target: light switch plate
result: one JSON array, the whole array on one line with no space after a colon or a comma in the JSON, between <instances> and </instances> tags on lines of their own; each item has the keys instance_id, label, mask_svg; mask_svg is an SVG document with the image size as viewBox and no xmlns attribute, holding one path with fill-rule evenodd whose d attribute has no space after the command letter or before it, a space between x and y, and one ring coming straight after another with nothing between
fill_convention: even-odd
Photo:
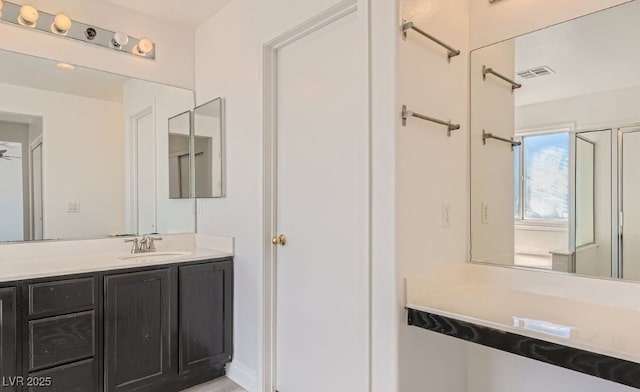
<instances>
[{"instance_id":1,"label":"light switch plate","mask_svg":"<svg viewBox=\"0 0 640 392\"><path fill-rule=\"evenodd\" d=\"M74 201L68 201L67 204L67 213L79 213L80 211L80 202Z\"/></svg>"}]
</instances>

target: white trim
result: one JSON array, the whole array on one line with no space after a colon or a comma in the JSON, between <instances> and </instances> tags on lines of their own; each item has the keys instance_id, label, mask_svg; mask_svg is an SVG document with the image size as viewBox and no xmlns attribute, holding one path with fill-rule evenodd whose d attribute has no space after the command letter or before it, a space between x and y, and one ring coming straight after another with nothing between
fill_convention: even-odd
<instances>
[{"instance_id":1,"label":"white trim","mask_svg":"<svg viewBox=\"0 0 640 392\"><path fill-rule=\"evenodd\" d=\"M540 135L566 132L570 133L576 131L576 124L573 122L569 123L553 124L547 126L531 128L518 129L515 133L515 137L527 136Z\"/></svg>"},{"instance_id":2,"label":"white trim","mask_svg":"<svg viewBox=\"0 0 640 392\"><path fill-rule=\"evenodd\" d=\"M277 127L277 54L280 49L346 16L358 11L358 0L344 0L332 7L270 41L263 46L263 215L263 302L260 316L262 333L262 378L259 390L267 392L275 392L276 370L276 262L276 253L271 241L272 236L276 234L276 203L277 197L276 190L277 176L276 158L276 141L275 134ZM367 257L368 279L367 299L368 303L367 317L369 338L367 347L368 371L367 390L371 391L372 364L371 355L371 194L371 110L370 93L367 108L369 141L367 156L369 171L369 177L367 186L369 199L367 208L368 220L368 242L366 252ZM369 65L370 47L367 46L367 57L366 72L370 73ZM365 33L369 41L369 22L367 18ZM367 89L371 90L371 81L369 77Z\"/></svg>"},{"instance_id":3,"label":"white trim","mask_svg":"<svg viewBox=\"0 0 640 392\"><path fill-rule=\"evenodd\" d=\"M36 226L34 214L35 209L34 184L34 175L33 154L34 150L40 147L40 163L41 167L40 170L41 180L40 188L42 193L40 196L40 204L41 202L40 210L42 214L41 221L40 223L43 237L39 240L44 240L44 193L43 188L44 184L43 167L44 169L43 155L43 135L41 134L30 143L29 148L29 211L30 240L35 240L35 236ZM31 123L29 127L33 126Z\"/></svg>"},{"instance_id":4,"label":"white trim","mask_svg":"<svg viewBox=\"0 0 640 392\"><path fill-rule=\"evenodd\" d=\"M151 116L153 124L153 140L149 141L153 146L154 164L153 172L154 180L154 192L155 196L154 205L154 226L157 230L157 157L156 134L157 130L156 115L156 103L155 99L153 104L133 114L129 115L128 121L129 125L126 138L127 142L127 160L125 165L127 173L126 189L125 190L128 202L126 207L127 223L127 234L139 234L139 220L137 174L138 170L137 159L138 133L137 121L147 116Z\"/></svg>"},{"instance_id":5,"label":"white trim","mask_svg":"<svg viewBox=\"0 0 640 392\"><path fill-rule=\"evenodd\" d=\"M234 359L227 367L227 377L240 386L248 391L255 391L256 389L257 380L256 373L248 367Z\"/></svg>"}]
</instances>

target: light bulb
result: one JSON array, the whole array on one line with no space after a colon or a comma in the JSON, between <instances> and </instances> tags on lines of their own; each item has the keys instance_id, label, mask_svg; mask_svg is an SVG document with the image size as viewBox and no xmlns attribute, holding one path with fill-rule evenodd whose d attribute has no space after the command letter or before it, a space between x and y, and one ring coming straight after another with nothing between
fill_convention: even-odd
<instances>
[{"instance_id":1,"label":"light bulb","mask_svg":"<svg viewBox=\"0 0 640 392\"><path fill-rule=\"evenodd\" d=\"M139 41L137 46L134 49L134 53L141 55L145 55L152 51L154 47L154 44L148 39L144 38Z\"/></svg>"},{"instance_id":2,"label":"light bulb","mask_svg":"<svg viewBox=\"0 0 640 392\"><path fill-rule=\"evenodd\" d=\"M56 66L61 69L68 70L74 70L75 68L75 66L71 64L65 63L58 63Z\"/></svg>"},{"instance_id":3,"label":"light bulb","mask_svg":"<svg viewBox=\"0 0 640 392\"><path fill-rule=\"evenodd\" d=\"M120 32L116 32L111 40L110 44L113 48L118 49L120 49L128 43L129 39L128 35L126 33Z\"/></svg>"},{"instance_id":4,"label":"light bulb","mask_svg":"<svg viewBox=\"0 0 640 392\"><path fill-rule=\"evenodd\" d=\"M67 35L72 25L72 21L67 15L63 14L58 14L55 18L53 23L51 26L51 32L62 35Z\"/></svg>"},{"instance_id":5,"label":"light bulb","mask_svg":"<svg viewBox=\"0 0 640 392\"><path fill-rule=\"evenodd\" d=\"M29 5L23 5L20 9L20 13L18 19L19 24L29 27L35 27L37 22L39 18L39 14L38 10L34 7Z\"/></svg>"}]
</instances>

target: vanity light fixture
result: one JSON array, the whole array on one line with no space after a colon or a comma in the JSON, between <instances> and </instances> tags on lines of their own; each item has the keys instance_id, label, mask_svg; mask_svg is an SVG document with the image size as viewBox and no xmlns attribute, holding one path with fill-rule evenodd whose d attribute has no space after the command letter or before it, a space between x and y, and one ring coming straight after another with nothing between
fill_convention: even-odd
<instances>
[{"instance_id":1,"label":"vanity light fixture","mask_svg":"<svg viewBox=\"0 0 640 392\"><path fill-rule=\"evenodd\" d=\"M23 5L20 9L18 19L18 23L21 25L32 28L36 27L37 22L40 16L38 11L35 7L28 5Z\"/></svg>"},{"instance_id":2,"label":"vanity light fixture","mask_svg":"<svg viewBox=\"0 0 640 392\"><path fill-rule=\"evenodd\" d=\"M133 53L139 55L144 56L151 52L154 48L154 44L148 39L143 37L133 49Z\"/></svg>"},{"instance_id":3,"label":"vanity light fixture","mask_svg":"<svg viewBox=\"0 0 640 392\"><path fill-rule=\"evenodd\" d=\"M68 70L74 70L75 68L75 66L71 64L65 63L58 63L56 66L61 69Z\"/></svg>"},{"instance_id":4,"label":"vanity light fixture","mask_svg":"<svg viewBox=\"0 0 640 392\"><path fill-rule=\"evenodd\" d=\"M120 50L128 43L129 39L128 35L126 33L122 32L116 32L111 40L110 45L114 48Z\"/></svg>"},{"instance_id":5,"label":"vanity light fixture","mask_svg":"<svg viewBox=\"0 0 640 392\"><path fill-rule=\"evenodd\" d=\"M66 15L61 13L61 14L56 15L53 22L51 26L51 30L53 33L65 36L67 35L72 25L71 19Z\"/></svg>"},{"instance_id":6,"label":"vanity light fixture","mask_svg":"<svg viewBox=\"0 0 640 392\"><path fill-rule=\"evenodd\" d=\"M149 59L155 59L156 52L154 43L147 38L140 39L129 36L124 32L114 31L74 20L65 13L58 13L54 14L39 10L33 6L17 4L9 0L0 0L0 22L2 22L35 30L62 38L66 38L103 47L112 50L117 50L127 54Z\"/></svg>"}]
</instances>

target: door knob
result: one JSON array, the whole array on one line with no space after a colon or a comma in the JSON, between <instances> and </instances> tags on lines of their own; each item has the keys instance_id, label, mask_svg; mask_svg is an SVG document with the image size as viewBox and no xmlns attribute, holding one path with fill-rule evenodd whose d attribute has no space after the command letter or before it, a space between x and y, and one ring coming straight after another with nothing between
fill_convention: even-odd
<instances>
[{"instance_id":1,"label":"door knob","mask_svg":"<svg viewBox=\"0 0 640 392\"><path fill-rule=\"evenodd\" d=\"M279 234L281 235L274 236L272 239L272 244L275 245L285 246L287 241L287 239L285 235L283 234Z\"/></svg>"}]
</instances>

